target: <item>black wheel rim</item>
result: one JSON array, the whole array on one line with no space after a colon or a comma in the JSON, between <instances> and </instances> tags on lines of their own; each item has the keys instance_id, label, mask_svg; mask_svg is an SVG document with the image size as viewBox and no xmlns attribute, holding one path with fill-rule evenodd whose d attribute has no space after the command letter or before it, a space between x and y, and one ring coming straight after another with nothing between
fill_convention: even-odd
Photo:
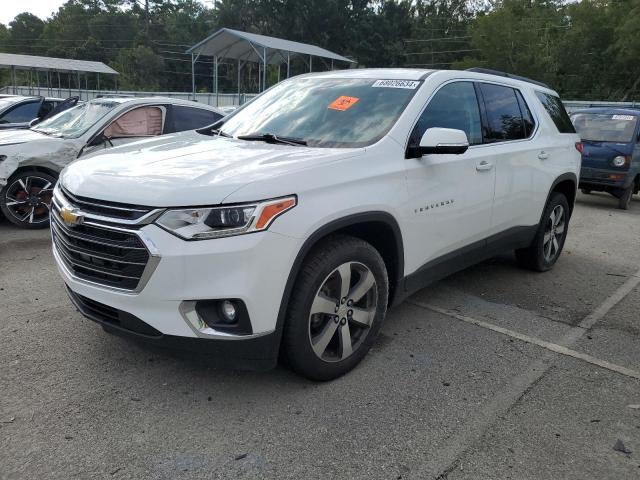
<instances>
[{"instance_id":1,"label":"black wheel rim","mask_svg":"<svg viewBox=\"0 0 640 480\"><path fill-rule=\"evenodd\" d=\"M22 223L31 224L37 224L45 222L49 220L50 208L53 192L53 183L45 178L34 175L15 179L5 190L5 205L9 213L17 220Z\"/></svg>"},{"instance_id":2,"label":"black wheel rim","mask_svg":"<svg viewBox=\"0 0 640 480\"><path fill-rule=\"evenodd\" d=\"M346 262L335 269L326 277L316 293L309 314L309 338L313 350L317 357L326 362L337 362L342 361L354 354L361 346L369 332L376 314L378 301L377 286L374 275L368 267L358 262Z\"/></svg>"}]
</instances>

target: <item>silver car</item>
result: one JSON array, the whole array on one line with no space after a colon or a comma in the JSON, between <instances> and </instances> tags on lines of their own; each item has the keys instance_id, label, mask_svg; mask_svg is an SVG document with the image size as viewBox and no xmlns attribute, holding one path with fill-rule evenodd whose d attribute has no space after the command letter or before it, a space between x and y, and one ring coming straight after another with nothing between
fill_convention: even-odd
<instances>
[{"instance_id":1,"label":"silver car","mask_svg":"<svg viewBox=\"0 0 640 480\"><path fill-rule=\"evenodd\" d=\"M0 131L0 209L6 218L16 225L26 228L43 228L49 224L49 210L54 185L61 170L68 164L78 158L97 153L109 148L144 138L200 128L214 123L224 116L222 112L210 106L182 100L157 97L140 98L124 97L103 97L76 106L43 121L30 129Z\"/></svg>"}]
</instances>

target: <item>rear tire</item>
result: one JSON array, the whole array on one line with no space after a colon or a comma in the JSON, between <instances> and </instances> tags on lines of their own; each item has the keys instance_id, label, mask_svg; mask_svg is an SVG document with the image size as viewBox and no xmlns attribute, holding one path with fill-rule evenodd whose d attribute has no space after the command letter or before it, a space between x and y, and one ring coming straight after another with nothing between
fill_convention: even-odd
<instances>
[{"instance_id":1,"label":"rear tire","mask_svg":"<svg viewBox=\"0 0 640 480\"><path fill-rule=\"evenodd\" d=\"M628 210L630 207L631 201L632 199L634 186L632 185L625 189L623 193L623 194L618 200L618 207L619 209Z\"/></svg>"},{"instance_id":2,"label":"rear tire","mask_svg":"<svg viewBox=\"0 0 640 480\"><path fill-rule=\"evenodd\" d=\"M553 192L546 206L535 236L530 246L526 248L515 251L516 258L520 266L539 272L550 270L556 262L560 255L567 235L569 219L569 207L567 199L562 193Z\"/></svg>"},{"instance_id":3,"label":"rear tire","mask_svg":"<svg viewBox=\"0 0 640 480\"><path fill-rule=\"evenodd\" d=\"M57 179L49 174L38 171L25 171L11 177L4 188L0 192L0 209L5 217L16 226L27 229L35 229L46 228L49 224L49 216L54 186Z\"/></svg>"},{"instance_id":4,"label":"rear tire","mask_svg":"<svg viewBox=\"0 0 640 480\"><path fill-rule=\"evenodd\" d=\"M335 235L321 242L306 258L296 281L287 313L283 336L283 351L290 367L298 373L312 380L326 381L340 377L355 367L364 357L373 344L386 314L389 287L386 267L378 251L364 240L345 235Z\"/></svg>"}]
</instances>

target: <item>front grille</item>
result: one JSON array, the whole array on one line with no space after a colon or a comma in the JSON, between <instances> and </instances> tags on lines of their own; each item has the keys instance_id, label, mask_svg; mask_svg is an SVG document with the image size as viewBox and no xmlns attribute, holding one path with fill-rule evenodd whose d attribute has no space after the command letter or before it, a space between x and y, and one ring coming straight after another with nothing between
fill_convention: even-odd
<instances>
[{"instance_id":1,"label":"front grille","mask_svg":"<svg viewBox=\"0 0 640 480\"><path fill-rule=\"evenodd\" d=\"M67 226L60 218L59 208L54 202L52 206L51 224L52 240L60 259L67 268L71 272L78 278L107 286L128 290L133 290L137 289L148 265L150 257L149 252L139 236L134 233L113 229L106 225L82 224L71 227Z\"/></svg>"},{"instance_id":2,"label":"front grille","mask_svg":"<svg viewBox=\"0 0 640 480\"><path fill-rule=\"evenodd\" d=\"M74 195L67 190L61 187L60 192L67 202L79 208L84 212L88 213L112 218L116 220L136 220L141 218L154 209L149 207L113 202L109 202L100 200L96 200Z\"/></svg>"}]
</instances>

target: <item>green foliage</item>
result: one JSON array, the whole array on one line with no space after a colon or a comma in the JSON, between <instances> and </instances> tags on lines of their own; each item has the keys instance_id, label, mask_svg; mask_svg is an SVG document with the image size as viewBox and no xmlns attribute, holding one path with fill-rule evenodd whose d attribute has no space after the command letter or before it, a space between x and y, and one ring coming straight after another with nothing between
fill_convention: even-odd
<instances>
[{"instance_id":1,"label":"green foliage","mask_svg":"<svg viewBox=\"0 0 640 480\"><path fill-rule=\"evenodd\" d=\"M403 66L427 68L463 68L478 66L503 70L548 82L566 98L587 99L640 100L640 0L584 0L577 2L554 0L221 0L204 4L197 0L69 0L44 22L28 12L18 15L8 26L0 25L0 51L103 61L120 71L119 87L146 90L187 91L191 89L191 61L185 50L223 26L313 44L356 59L360 67L380 67ZM211 91L213 67L210 58L200 58L195 68L197 90ZM234 63L219 65L221 91L237 91L237 71ZM244 71L242 90L257 90L258 67L249 64ZM292 65L292 75L308 71L308 60L295 55ZM313 70L330 69L329 62L314 57ZM278 80L277 67L268 71L269 84ZM0 72L0 82L7 82L7 74ZM104 78L103 87L114 87ZM95 79L90 79L89 87L95 87Z\"/></svg>"}]
</instances>

